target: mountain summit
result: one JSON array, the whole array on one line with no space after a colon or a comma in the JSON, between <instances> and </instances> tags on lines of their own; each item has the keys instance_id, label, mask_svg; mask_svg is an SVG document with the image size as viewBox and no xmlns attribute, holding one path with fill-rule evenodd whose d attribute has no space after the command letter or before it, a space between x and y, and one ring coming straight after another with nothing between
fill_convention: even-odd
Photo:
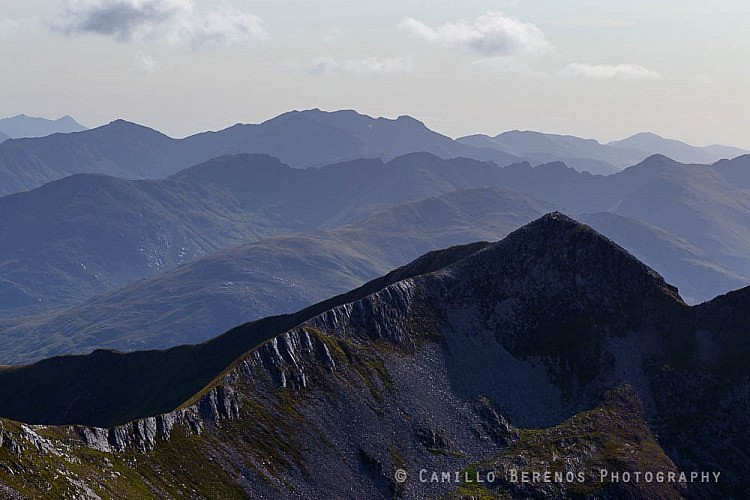
<instances>
[{"instance_id":1,"label":"mountain summit","mask_svg":"<svg viewBox=\"0 0 750 500\"><path fill-rule=\"evenodd\" d=\"M104 496L136 490L178 496L188 493L221 497L285 495L312 497L343 497L354 491L366 496L396 495L410 497L477 494L477 483L424 483L417 480L420 469L507 473L510 469L575 470L588 478L583 483L517 484L504 480L481 485L480 494L515 496L595 494L605 497L704 496L710 491L732 496L749 478L747 419L750 401L743 387L750 374L746 363L737 362L745 351L746 290L691 309L658 274L593 230L559 213L551 213L510 234L500 242L453 248L431 253L357 290L291 315L268 318L242 326L204 344L131 354L97 351L88 356L56 358L0 371L0 396L4 416L36 424L96 424L110 429L75 426L34 427L3 420L1 457L12 469L0 469L0 484L32 496L58 476L72 494L85 488ZM718 471L721 484L628 483L594 480L602 467L611 471ZM101 469L108 463L122 479L102 481ZM35 470L36 484L21 481L27 470ZM397 468L408 473L405 483L393 479Z\"/></svg>"}]
</instances>

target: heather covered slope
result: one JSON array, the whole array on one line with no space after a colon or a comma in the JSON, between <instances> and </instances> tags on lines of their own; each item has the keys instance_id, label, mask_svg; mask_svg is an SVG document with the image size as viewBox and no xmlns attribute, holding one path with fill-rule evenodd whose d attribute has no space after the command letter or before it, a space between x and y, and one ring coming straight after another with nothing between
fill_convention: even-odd
<instances>
[{"instance_id":1,"label":"heather covered slope","mask_svg":"<svg viewBox=\"0 0 750 500\"><path fill-rule=\"evenodd\" d=\"M94 392L112 376L135 384L139 376L149 380L147 395L179 410L107 430L78 427L25 428L6 420L2 452L13 465L13 474L0 469L0 482L31 495L45 487L58 467L70 472L57 487L117 494L118 479L105 480L91 472L107 460L131 484L155 495L179 495L193 489L203 495L237 496L288 495L324 497L397 495L413 498L456 492L456 484L425 484L414 480L419 470L476 470L487 465L567 467L593 475L603 463L621 470L704 470L720 472L720 484L618 484L590 482L583 485L590 495L673 497L679 494L737 496L748 479L747 443L747 364L738 361L747 349L746 290L690 309L661 277L600 234L559 214L550 214L514 232L499 243L435 252L360 291L317 306L294 317L269 318L239 328L203 346L185 347L182 366L171 364L177 350L127 355L99 352L85 358L61 358L2 372L0 382L3 392L36 376L37 393L4 392L1 400L15 403L15 419L45 421L41 407L71 423L84 406L101 411L115 399L79 390L74 408L67 387L53 396L45 392L43 367L53 365L57 383L64 377ZM127 385L120 383L117 404L142 404ZM200 389L183 399L177 396L191 370ZM152 357L135 370L112 373L138 357ZM412 480L399 485L391 478L398 467L410 472ZM24 468L36 459L36 482L22 480ZM550 494L546 484L528 485L527 495ZM490 490L498 496L519 490L502 482ZM582 493L573 485L554 485L556 494ZM157 362L160 369L158 378L142 372ZM218 358L231 359L210 376L208 365L219 367ZM470 492L477 484L462 484L458 493ZM102 369L93 384L97 358ZM55 450L43 455L33 448Z\"/></svg>"},{"instance_id":2,"label":"heather covered slope","mask_svg":"<svg viewBox=\"0 0 750 500\"><path fill-rule=\"evenodd\" d=\"M354 288L431 250L479 240L496 240L548 211L549 207L523 194L500 188L480 188L459 191L385 209L353 223L338 228L300 235L281 236L250 243L206 256L162 274L137 282L78 306L37 317L0 321L0 359L3 364L29 363L51 355L87 353L100 347L122 350L165 348L181 344L201 342L236 325L265 316L293 312L326 298Z\"/></svg>"}]
</instances>

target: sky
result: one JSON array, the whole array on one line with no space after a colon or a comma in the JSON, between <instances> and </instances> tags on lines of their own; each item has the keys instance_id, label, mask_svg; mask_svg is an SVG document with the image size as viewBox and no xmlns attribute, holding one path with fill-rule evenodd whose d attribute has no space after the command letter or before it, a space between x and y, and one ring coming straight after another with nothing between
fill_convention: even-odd
<instances>
[{"instance_id":1,"label":"sky","mask_svg":"<svg viewBox=\"0 0 750 500\"><path fill-rule=\"evenodd\" d=\"M382 0L378 2L288 0L284 1L220 0L0 0L0 60L4 61L0 87L0 118L20 114L56 118L68 114L90 128L121 118L153 127L176 138L237 123L258 123L292 109L353 109L372 116L412 115L436 131L455 137L477 133L494 134L515 129L568 134L608 141L647 131L701 145L718 143L750 148L750 3L745 0L628 0L480 0L448 1Z\"/></svg>"}]
</instances>

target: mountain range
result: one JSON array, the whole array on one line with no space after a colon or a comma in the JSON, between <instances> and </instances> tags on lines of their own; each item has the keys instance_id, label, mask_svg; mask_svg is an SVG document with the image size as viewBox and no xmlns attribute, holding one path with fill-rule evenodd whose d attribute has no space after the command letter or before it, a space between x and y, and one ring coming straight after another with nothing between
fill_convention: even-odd
<instances>
[{"instance_id":1,"label":"mountain range","mask_svg":"<svg viewBox=\"0 0 750 500\"><path fill-rule=\"evenodd\" d=\"M441 496L651 498L741 496L748 477L748 381L746 329L750 296L747 288L690 308L660 276L607 238L557 212L526 225L495 244L480 243L433 252L359 289L296 313L251 322L203 344L127 354L99 350L87 356L67 356L0 370L1 421L0 484L7 495L106 496L304 497L391 496L410 498ZM646 471L674 474L708 470L713 482L614 481L600 470L620 473ZM584 481L514 482L507 479L512 470L552 470L582 474ZM420 471L456 471L457 481L421 482ZM489 482L489 471L501 479Z\"/></svg>"},{"instance_id":2,"label":"mountain range","mask_svg":"<svg viewBox=\"0 0 750 500\"><path fill-rule=\"evenodd\" d=\"M126 351L164 348L187 343L199 343L238 324L276 314L290 313L360 285L431 250L478 240L495 240L548 211L548 206L526 195L501 188L478 188L456 191L440 196L394 206L335 229L269 238L208 255L164 273L136 282L72 308L34 317L0 321L0 353L5 364L29 363L51 355L90 352L98 348L110 348Z\"/></svg>"},{"instance_id":3,"label":"mountain range","mask_svg":"<svg viewBox=\"0 0 750 500\"><path fill-rule=\"evenodd\" d=\"M2 316L29 314L73 304L138 279L167 270L206 253L279 234L298 233L339 226L400 203L417 200L466 188L498 185L498 168L495 164L466 159L442 160L427 153L405 155L385 163L381 160L357 160L315 169L294 169L266 155L241 155L220 157L161 180L134 181L84 173L47 184L34 190L0 198L0 234L5 244L0 250Z\"/></svg>"},{"instance_id":4,"label":"mountain range","mask_svg":"<svg viewBox=\"0 0 750 500\"><path fill-rule=\"evenodd\" d=\"M65 116L56 120L52 120L35 117L30 117L22 114L13 117L0 119L0 134L4 134L8 138L25 138L42 137L58 133L69 133L83 131L87 129L69 116Z\"/></svg>"},{"instance_id":5,"label":"mountain range","mask_svg":"<svg viewBox=\"0 0 750 500\"><path fill-rule=\"evenodd\" d=\"M296 168L317 166L359 158L380 158L386 161L407 153L426 151L444 158L469 157L506 164L517 161L517 157L492 149L481 149L458 143L425 127L421 122L406 116L393 120L365 116L352 111L324 112L317 110L289 112L257 125L237 125L218 132L207 132L180 139L173 139L152 129L121 120L80 133L56 135L43 138L6 141L0 145L0 195L29 190L48 182L78 173L100 173L128 179L148 179L165 177L191 166L225 154L248 153L269 154Z\"/></svg>"},{"instance_id":6,"label":"mountain range","mask_svg":"<svg viewBox=\"0 0 750 500\"><path fill-rule=\"evenodd\" d=\"M677 140L663 138L653 133L643 132L622 140L610 142L606 145L622 148L629 148L664 155L682 163L710 164L722 159L731 159L749 152L740 148L718 145L713 145L702 147L693 146Z\"/></svg>"},{"instance_id":7,"label":"mountain range","mask_svg":"<svg viewBox=\"0 0 750 500\"><path fill-rule=\"evenodd\" d=\"M737 186L746 157L709 166L684 166L659 155L609 178L582 174L558 162L536 167L520 163L503 168L469 159L444 160L424 153L407 155L385 163L380 160L357 160L315 169L293 169L267 156L249 155L226 156L186 170L164 180L131 181L93 175L73 176L32 191L0 198L0 232L7 243L0 249L1 291L0 352L4 363L30 362L51 354L78 353L105 346L123 349L167 347L182 342L200 342L237 323L268 315L289 312L355 286L430 249L482 239L494 239L553 207L568 210L626 248L678 286L683 299L696 304L750 283L749 246L747 192Z\"/></svg>"},{"instance_id":8,"label":"mountain range","mask_svg":"<svg viewBox=\"0 0 750 500\"><path fill-rule=\"evenodd\" d=\"M495 162L501 167L524 159L534 165L555 161L563 161L576 170L608 175L641 161L654 153L675 152L678 159L688 163L710 163L723 158L748 153L742 149L716 146L697 148L670 140L637 140L641 135L625 140L625 144L600 144L596 141L569 136L513 131L495 137L471 136L454 140L429 129L421 122L409 116L401 116L396 119L374 118L349 110L330 112L313 109L285 113L260 124L238 124L220 131L199 133L182 139L174 139L152 129L122 120L117 120L97 128L76 133L56 134L47 137L7 140L0 145L0 196L30 190L52 181L79 173L99 173L127 179L154 179L168 176L186 168L222 155L243 153L268 154L295 168L315 167L362 158L379 158L386 161L408 153L428 152L445 159L462 157Z\"/></svg>"},{"instance_id":9,"label":"mountain range","mask_svg":"<svg viewBox=\"0 0 750 500\"><path fill-rule=\"evenodd\" d=\"M666 139L652 133L640 133L623 140L602 144L592 139L584 139L569 135L547 134L531 131L522 131L514 130L491 137L484 135L475 135L458 138L458 142L476 147L493 148L515 155L536 164L560 161L578 171L587 171L594 174L610 175L642 161L653 154L661 154L682 163L710 164L722 159L733 158L749 152L739 148L723 146L696 147L676 140Z\"/></svg>"}]
</instances>

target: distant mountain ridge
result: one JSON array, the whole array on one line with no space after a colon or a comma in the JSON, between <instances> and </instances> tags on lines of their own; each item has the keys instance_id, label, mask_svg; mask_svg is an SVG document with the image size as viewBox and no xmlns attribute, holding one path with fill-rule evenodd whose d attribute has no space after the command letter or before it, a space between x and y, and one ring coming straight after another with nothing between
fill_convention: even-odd
<instances>
[{"instance_id":1,"label":"distant mountain ridge","mask_svg":"<svg viewBox=\"0 0 750 500\"><path fill-rule=\"evenodd\" d=\"M183 171L166 180L130 181L87 175L72 177L29 192L0 198L0 233L6 243L0 250L2 315L6 317L41 313L56 307L66 307L209 253L282 233L302 233L341 226L388 207L462 189L493 187L507 187L574 214L610 212L657 229L655 240L646 239L636 223L624 234L624 224L612 226L625 244L638 244L643 257L684 288L691 303L709 299L717 293L730 290L750 276L750 266L745 249L750 253L750 233L745 226L750 210L741 200L747 195L736 179L745 172L741 159L714 167L684 165L659 155L607 178L579 173L559 162L534 167L522 163L500 168L493 163L466 159L442 160L432 154L408 154L385 163L381 160L356 160L314 169L293 169L270 157L259 155L226 156ZM660 266L655 250L670 247L683 267ZM650 251L643 244L654 241Z\"/></svg>"},{"instance_id":2,"label":"distant mountain ridge","mask_svg":"<svg viewBox=\"0 0 750 500\"><path fill-rule=\"evenodd\" d=\"M0 119L0 133L3 133L10 138L29 138L42 137L57 133L69 133L87 130L86 128L71 117L67 115L56 120L51 120L43 118L32 117L22 114L13 117Z\"/></svg>"},{"instance_id":3,"label":"distant mountain ridge","mask_svg":"<svg viewBox=\"0 0 750 500\"><path fill-rule=\"evenodd\" d=\"M648 132L643 132L624 139L607 143L608 146L623 147L641 150L656 154L661 154L682 163L710 164L722 159L731 159L749 152L740 148L717 145L702 147L693 146L683 142L671 139L666 139L656 134Z\"/></svg>"},{"instance_id":4,"label":"distant mountain ridge","mask_svg":"<svg viewBox=\"0 0 750 500\"><path fill-rule=\"evenodd\" d=\"M315 169L294 169L267 155L241 155L221 157L160 180L134 181L84 173L56 181L31 191L0 198L0 234L5 243L0 249L0 316L45 312L55 307L69 306L143 277L162 272L207 253L285 233L300 233L340 226L388 207L462 189L500 185L502 171L493 163L466 159L444 160L428 153L403 155L386 163L381 160L356 160Z\"/></svg>"},{"instance_id":5,"label":"distant mountain ridge","mask_svg":"<svg viewBox=\"0 0 750 500\"><path fill-rule=\"evenodd\" d=\"M458 138L458 142L478 147L496 148L536 163L546 163L556 161L561 161L578 171L587 171L593 174L609 175L641 162L653 154L662 154L682 163L711 164L723 158L732 158L749 153L743 149L725 146L695 147L679 141L666 139L651 133L640 133L626 139L602 144L592 139L584 139L569 135L549 134L532 131L523 131L515 130L502 133L494 137L480 134Z\"/></svg>"},{"instance_id":6,"label":"distant mountain ridge","mask_svg":"<svg viewBox=\"0 0 750 500\"><path fill-rule=\"evenodd\" d=\"M482 240L495 240L548 211L552 208L526 195L501 188L478 188L457 191L384 209L353 223L333 229L298 235L280 236L258 241L205 256L167 272L139 281L70 309L25 319L0 321L0 364L26 363L57 354L87 353L100 347L125 351L166 348L181 344L202 342L236 325L266 316L294 312L336 294L352 289L431 250Z\"/></svg>"},{"instance_id":7,"label":"distant mountain ridge","mask_svg":"<svg viewBox=\"0 0 750 500\"><path fill-rule=\"evenodd\" d=\"M352 111L326 112L315 110L289 112L257 125L237 125L218 132L207 132L180 139L174 139L150 128L120 120L84 132L33 139L10 140L0 144L0 195L29 190L51 181L78 173L100 173L128 179L149 179L166 177L186 168L226 154L250 153L271 155L296 168L310 167L363 158L380 158L387 161L407 153L430 152L443 158L467 157L496 162L503 165L517 161L517 157L493 149L468 146L432 131L413 118L403 117L393 120L382 118L375 119Z\"/></svg>"}]
</instances>

